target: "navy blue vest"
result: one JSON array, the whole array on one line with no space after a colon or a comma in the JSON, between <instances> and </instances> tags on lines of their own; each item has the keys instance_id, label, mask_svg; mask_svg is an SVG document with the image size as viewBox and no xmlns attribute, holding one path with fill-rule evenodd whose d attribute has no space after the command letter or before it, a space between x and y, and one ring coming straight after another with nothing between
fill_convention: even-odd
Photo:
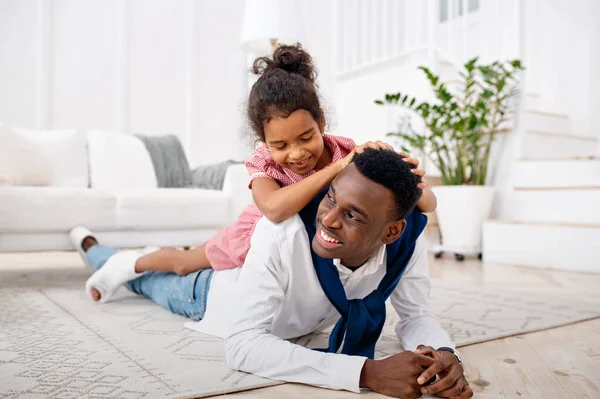
<instances>
[{"instance_id":1,"label":"navy blue vest","mask_svg":"<svg viewBox=\"0 0 600 399\"><path fill-rule=\"evenodd\" d=\"M407 265L413 254L417 239L427 224L427 217L416 208L406 219L406 226L400 238L391 244L386 246L387 262L387 269L385 275L377 288L363 299L348 300L337 270L332 259L324 259L314 253L311 246L312 259L318 279L325 294L331 303L341 315L331 334L329 341L329 348L320 350L336 353L343 342L341 353L351 355L363 356L373 359L375 346L384 326L386 315L385 302L395 289ZM323 191L316 196L299 214L302 219L311 243L316 232L316 218L318 206L329 189L327 186Z\"/></svg>"}]
</instances>

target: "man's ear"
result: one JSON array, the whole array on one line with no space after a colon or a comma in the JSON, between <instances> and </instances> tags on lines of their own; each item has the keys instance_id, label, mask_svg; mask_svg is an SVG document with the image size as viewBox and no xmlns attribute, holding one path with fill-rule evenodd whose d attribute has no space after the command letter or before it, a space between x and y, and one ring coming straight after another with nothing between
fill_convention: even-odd
<instances>
[{"instance_id":1,"label":"man's ear","mask_svg":"<svg viewBox=\"0 0 600 399\"><path fill-rule=\"evenodd\" d=\"M385 235L382 241L385 245L390 244L397 240L401 235L405 228L406 224L406 220L402 219L404 220L395 221L389 224Z\"/></svg>"}]
</instances>

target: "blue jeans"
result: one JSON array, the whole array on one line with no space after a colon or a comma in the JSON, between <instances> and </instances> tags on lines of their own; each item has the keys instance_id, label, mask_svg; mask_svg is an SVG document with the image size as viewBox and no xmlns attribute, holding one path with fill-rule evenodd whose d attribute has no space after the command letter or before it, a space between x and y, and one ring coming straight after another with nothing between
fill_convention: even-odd
<instances>
[{"instance_id":1,"label":"blue jeans","mask_svg":"<svg viewBox=\"0 0 600 399\"><path fill-rule=\"evenodd\" d=\"M192 273L186 276L182 276L169 272L147 272L138 278L124 284L130 291L143 296L174 313L183 315L195 320L201 320L204 316L206 308L206 302L212 275L214 270L210 268ZM88 265L96 271L100 269L113 254L118 253L116 249L98 244L89 248L86 254Z\"/></svg>"}]
</instances>

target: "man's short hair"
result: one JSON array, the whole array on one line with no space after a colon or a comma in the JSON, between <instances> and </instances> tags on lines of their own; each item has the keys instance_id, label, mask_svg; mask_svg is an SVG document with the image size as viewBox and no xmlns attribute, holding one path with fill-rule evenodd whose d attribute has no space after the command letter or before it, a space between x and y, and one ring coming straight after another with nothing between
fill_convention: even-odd
<instances>
[{"instance_id":1,"label":"man's short hair","mask_svg":"<svg viewBox=\"0 0 600 399\"><path fill-rule=\"evenodd\" d=\"M421 182L421 178L413 173L414 166L403 160L402 156L393 151L387 150L379 150L367 148L361 153L354 156L353 161L360 173L367 178L388 188L394 193L396 204L396 208L391 216L396 220L400 220L404 219L411 213L422 194L422 190L416 186Z\"/></svg>"}]
</instances>

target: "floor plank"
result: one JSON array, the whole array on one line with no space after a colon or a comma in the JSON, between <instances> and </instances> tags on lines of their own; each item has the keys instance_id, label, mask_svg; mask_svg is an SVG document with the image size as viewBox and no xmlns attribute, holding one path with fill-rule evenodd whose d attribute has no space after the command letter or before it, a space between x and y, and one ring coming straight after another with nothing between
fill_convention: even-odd
<instances>
[{"instance_id":1,"label":"floor plank","mask_svg":"<svg viewBox=\"0 0 600 399\"><path fill-rule=\"evenodd\" d=\"M600 390L597 379L600 374L600 362L596 362L583 350L573 343L569 332L576 328L550 329L542 334L528 334L523 336L523 340L528 343L538 357L551 371L555 375L555 379L572 397L581 398L600 398Z\"/></svg>"}]
</instances>

